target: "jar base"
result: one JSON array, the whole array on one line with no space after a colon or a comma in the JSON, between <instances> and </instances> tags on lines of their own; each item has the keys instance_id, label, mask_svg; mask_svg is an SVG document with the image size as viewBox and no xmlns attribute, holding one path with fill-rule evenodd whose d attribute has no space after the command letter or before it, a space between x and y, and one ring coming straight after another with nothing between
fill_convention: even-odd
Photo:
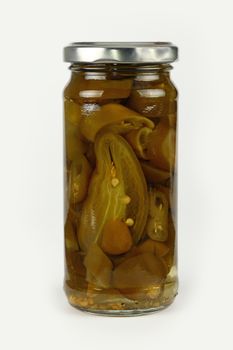
<instances>
[{"instance_id":1,"label":"jar base","mask_svg":"<svg viewBox=\"0 0 233 350\"><path fill-rule=\"evenodd\" d=\"M170 303L165 305L161 305L157 307L145 309L141 309L129 310L131 309L125 310L102 310L88 309L80 307L76 305L70 304L73 307L80 311L85 312L89 314L100 316L115 317L128 317L143 316L153 314L157 312L165 309L169 307L173 302L175 298L172 298L174 299L170 301Z\"/></svg>"},{"instance_id":2,"label":"jar base","mask_svg":"<svg viewBox=\"0 0 233 350\"><path fill-rule=\"evenodd\" d=\"M172 304L177 294L178 285L177 280L173 280L164 284L162 287L162 292L156 296L156 294L148 296L141 294L137 295L138 298L127 298L115 290L112 290L110 295L104 291L100 291L90 294L83 290L77 290L70 288L65 282L64 289L69 302L73 307L81 311L97 315L110 316L137 316L150 314L165 308Z\"/></svg>"}]
</instances>

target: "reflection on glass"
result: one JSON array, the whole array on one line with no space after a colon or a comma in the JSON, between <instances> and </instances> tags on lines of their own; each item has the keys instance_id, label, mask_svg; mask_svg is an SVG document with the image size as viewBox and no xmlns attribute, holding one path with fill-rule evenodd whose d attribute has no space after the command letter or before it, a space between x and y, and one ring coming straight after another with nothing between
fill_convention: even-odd
<instances>
[{"instance_id":1,"label":"reflection on glass","mask_svg":"<svg viewBox=\"0 0 233 350\"><path fill-rule=\"evenodd\" d=\"M142 90L138 90L138 94L142 97L149 98L153 98L164 97L166 94L165 90L161 89L140 89Z\"/></svg>"},{"instance_id":2,"label":"reflection on glass","mask_svg":"<svg viewBox=\"0 0 233 350\"><path fill-rule=\"evenodd\" d=\"M138 74L135 79L137 81L154 81L159 79L159 75L155 74Z\"/></svg>"},{"instance_id":3,"label":"reflection on glass","mask_svg":"<svg viewBox=\"0 0 233 350\"><path fill-rule=\"evenodd\" d=\"M104 94L104 90L84 90L79 92L79 96L83 98L99 98Z\"/></svg>"}]
</instances>

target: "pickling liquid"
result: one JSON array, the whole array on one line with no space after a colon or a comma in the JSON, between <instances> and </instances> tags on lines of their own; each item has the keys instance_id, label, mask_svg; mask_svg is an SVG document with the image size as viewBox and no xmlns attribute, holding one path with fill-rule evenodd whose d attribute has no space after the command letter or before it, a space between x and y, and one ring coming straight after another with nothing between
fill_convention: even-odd
<instances>
[{"instance_id":1,"label":"pickling liquid","mask_svg":"<svg viewBox=\"0 0 233 350\"><path fill-rule=\"evenodd\" d=\"M64 92L65 162L65 277L64 287L70 304L80 309L92 312L114 315L140 314L157 310L169 305L177 294L176 247L176 148L177 92L169 77L169 66L157 66L146 71L135 69L126 71L109 64L98 70L74 67L71 79Z\"/></svg>"}]
</instances>

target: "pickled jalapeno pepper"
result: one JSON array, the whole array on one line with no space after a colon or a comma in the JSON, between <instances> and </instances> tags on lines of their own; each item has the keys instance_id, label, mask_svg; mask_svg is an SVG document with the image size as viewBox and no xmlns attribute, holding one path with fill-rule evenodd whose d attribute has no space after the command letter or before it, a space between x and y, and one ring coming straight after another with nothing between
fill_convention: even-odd
<instances>
[{"instance_id":1,"label":"pickled jalapeno pepper","mask_svg":"<svg viewBox=\"0 0 233 350\"><path fill-rule=\"evenodd\" d=\"M65 164L65 279L64 286L69 302L76 308L101 314L120 315L147 313L164 307L172 302L177 292L176 255L176 123L177 116L176 109L177 92L170 78L170 63L176 59L177 48L168 43L141 43L143 50L134 43L123 44L97 43L77 43L65 48L65 60L71 63L71 79L64 90ZM117 52L123 60L118 62ZM166 61L161 53L166 52ZM94 51L97 46L101 51ZM112 63L110 57L116 61ZM140 66L138 61L140 55Z\"/></svg>"}]
</instances>

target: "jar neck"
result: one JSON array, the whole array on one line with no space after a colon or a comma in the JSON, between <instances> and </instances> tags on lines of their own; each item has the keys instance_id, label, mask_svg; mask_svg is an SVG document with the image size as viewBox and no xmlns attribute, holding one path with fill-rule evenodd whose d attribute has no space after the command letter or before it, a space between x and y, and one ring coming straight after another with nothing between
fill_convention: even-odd
<instances>
[{"instance_id":1,"label":"jar neck","mask_svg":"<svg viewBox=\"0 0 233 350\"><path fill-rule=\"evenodd\" d=\"M114 72L123 74L125 73L127 74L148 73L154 72L159 73L165 73L169 72L172 68L173 67L169 64L134 64L136 65L128 64L108 63L82 64L74 63L68 68L73 72L97 72L114 73Z\"/></svg>"}]
</instances>

